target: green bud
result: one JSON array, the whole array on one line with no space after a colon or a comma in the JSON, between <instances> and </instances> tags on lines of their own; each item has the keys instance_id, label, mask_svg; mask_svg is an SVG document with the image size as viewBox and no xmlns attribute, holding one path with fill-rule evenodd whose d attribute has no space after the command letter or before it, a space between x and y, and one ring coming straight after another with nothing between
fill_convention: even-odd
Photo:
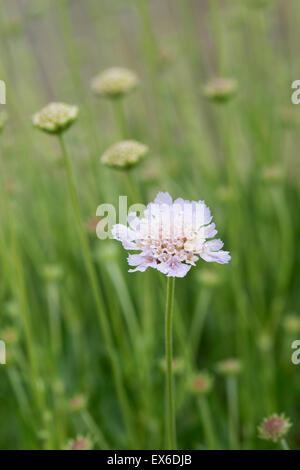
<instances>
[{"instance_id":1,"label":"green bud","mask_svg":"<svg viewBox=\"0 0 300 470\"><path fill-rule=\"evenodd\" d=\"M106 70L101 73L94 78L91 83L92 90L97 94L105 97L112 98L119 98L133 91L137 87L138 83L138 78L135 73L125 68L114 67Z\"/></svg>"},{"instance_id":2,"label":"green bud","mask_svg":"<svg viewBox=\"0 0 300 470\"><path fill-rule=\"evenodd\" d=\"M67 130L73 123L77 119L78 113L78 107L73 105L69 105L64 103L58 103L54 102L49 104L40 111L35 114L32 119L34 126L39 129L45 132L52 134L60 134Z\"/></svg>"},{"instance_id":3,"label":"green bud","mask_svg":"<svg viewBox=\"0 0 300 470\"><path fill-rule=\"evenodd\" d=\"M101 158L101 161L103 164L116 169L127 169L132 167L138 164L145 156L148 152L148 147L145 145L133 140L125 140L117 143L112 146L105 152Z\"/></svg>"}]
</instances>

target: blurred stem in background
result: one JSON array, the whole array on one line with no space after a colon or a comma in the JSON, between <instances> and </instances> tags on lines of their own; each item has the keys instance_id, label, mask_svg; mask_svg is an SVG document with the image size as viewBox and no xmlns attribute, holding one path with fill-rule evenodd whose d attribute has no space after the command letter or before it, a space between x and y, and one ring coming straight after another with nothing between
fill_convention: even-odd
<instances>
[{"instance_id":1,"label":"blurred stem in background","mask_svg":"<svg viewBox=\"0 0 300 470\"><path fill-rule=\"evenodd\" d=\"M115 98L111 100L113 108L116 125L116 126L118 130L120 139L122 140L126 138L127 134L127 128L126 123L124 106L123 99L121 98Z\"/></svg>"},{"instance_id":2,"label":"blurred stem in background","mask_svg":"<svg viewBox=\"0 0 300 470\"><path fill-rule=\"evenodd\" d=\"M227 394L228 414L228 425L229 441L229 445L231 450L239 450L238 424L239 419L238 414L239 403L238 394L238 385L236 376L228 375L226 378L226 390Z\"/></svg>"},{"instance_id":3,"label":"blurred stem in background","mask_svg":"<svg viewBox=\"0 0 300 470\"><path fill-rule=\"evenodd\" d=\"M207 449L212 450L217 450L218 448L216 440L214 428L212 420L210 407L206 396L203 395L198 397L197 401L200 413L203 426Z\"/></svg>"},{"instance_id":4,"label":"blurred stem in background","mask_svg":"<svg viewBox=\"0 0 300 470\"><path fill-rule=\"evenodd\" d=\"M172 368L173 366L173 330L172 326L173 318L174 298L175 282L175 277L168 277L167 282L167 297L166 302L165 325L165 344L166 366L166 395L167 399L166 406L166 415L167 419L166 423L167 443L167 449L176 450L176 427L175 408L174 385Z\"/></svg>"},{"instance_id":5,"label":"blurred stem in background","mask_svg":"<svg viewBox=\"0 0 300 470\"><path fill-rule=\"evenodd\" d=\"M117 394L129 436L129 440L133 440L133 426L130 406L128 400L127 393L124 386L119 361L116 353L111 335L110 328L105 311L105 306L101 297L98 285L97 277L90 252L88 241L83 224L78 200L72 173L71 165L65 144L63 136L60 134L58 139L61 146L71 199L76 220L81 243L82 250L86 267L89 277L93 294L95 300L102 333L106 344L108 356L112 368Z\"/></svg>"}]
</instances>

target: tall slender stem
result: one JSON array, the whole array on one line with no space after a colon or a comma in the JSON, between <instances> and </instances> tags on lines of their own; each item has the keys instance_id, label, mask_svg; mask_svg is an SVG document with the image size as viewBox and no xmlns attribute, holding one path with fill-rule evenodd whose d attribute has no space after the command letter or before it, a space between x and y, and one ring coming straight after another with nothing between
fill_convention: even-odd
<instances>
[{"instance_id":1,"label":"tall slender stem","mask_svg":"<svg viewBox=\"0 0 300 470\"><path fill-rule=\"evenodd\" d=\"M238 400L237 381L236 377L228 376L226 380L227 396L228 407L229 417L228 416L229 422L229 434L230 450L239 450L238 427Z\"/></svg>"},{"instance_id":2,"label":"tall slender stem","mask_svg":"<svg viewBox=\"0 0 300 470\"><path fill-rule=\"evenodd\" d=\"M101 328L106 345L109 359L110 360L117 393L123 416L125 422L129 433L129 438L132 439L132 427L131 412L126 391L124 386L118 358L115 349L108 320L106 316L104 303L99 291L97 277L91 255L87 236L84 227L81 215L79 203L73 177L72 170L67 151L62 135L59 135L59 140L63 156L68 182L69 190L76 219L78 231L81 243L84 260L90 281L93 294L97 309Z\"/></svg>"},{"instance_id":3,"label":"tall slender stem","mask_svg":"<svg viewBox=\"0 0 300 470\"><path fill-rule=\"evenodd\" d=\"M284 439L286 438L282 438L280 441L281 445L284 450L290 450L289 445L288 445L286 440Z\"/></svg>"},{"instance_id":4,"label":"tall slender stem","mask_svg":"<svg viewBox=\"0 0 300 470\"><path fill-rule=\"evenodd\" d=\"M125 139L127 135L127 129L124 110L123 102L122 98L117 98L119 99L113 99L112 101L114 112L115 119L119 134L121 139Z\"/></svg>"},{"instance_id":5,"label":"tall slender stem","mask_svg":"<svg viewBox=\"0 0 300 470\"><path fill-rule=\"evenodd\" d=\"M169 450L176 450L176 434L175 411L175 407L173 391L172 357L173 344L172 343L172 329L173 311L174 301L175 277L168 277L167 290L166 312L165 321L165 343L166 365L166 375L167 397L167 420L166 424L167 436L167 444Z\"/></svg>"},{"instance_id":6,"label":"tall slender stem","mask_svg":"<svg viewBox=\"0 0 300 470\"><path fill-rule=\"evenodd\" d=\"M204 432L206 440L207 448L210 450L216 450L217 448L216 438L211 416L210 408L205 396L200 396L199 399L198 403L200 411L203 424Z\"/></svg>"}]
</instances>

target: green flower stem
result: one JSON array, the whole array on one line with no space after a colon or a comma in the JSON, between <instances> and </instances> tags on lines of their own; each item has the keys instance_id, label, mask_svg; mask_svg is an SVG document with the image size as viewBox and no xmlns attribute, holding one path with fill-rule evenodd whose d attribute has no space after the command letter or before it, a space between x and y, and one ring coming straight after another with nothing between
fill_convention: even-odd
<instances>
[{"instance_id":1,"label":"green flower stem","mask_svg":"<svg viewBox=\"0 0 300 470\"><path fill-rule=\"evenodd\" d=\"M288 445L286 440L284 439L286 438L282 438L280 441L280 443L283 449L286 450L290 450L289 445Z\"/></svg>"},{"instance_id":2,"label":"green flower stem","mask_svg":"<svg viewBox=\"0 0 300 470\"><path fill-rule=\"evenodd\" d=\"M167 438L167 448L171 450L176 450L176 434L175 411L175 407L173 391L172 357L172 351L173 347L172 342L172 325L174 301L175 279L174 277L168 277L167 286L166 317L165 315L165 343L166 365L166 374L167 396L167 420L166 424Z\"/></svg>"},{"instance_id":3,"label":"green flower stem","mask_svg":"<svg viewBox=\"0 0 300 470\"><path fill-rule=\"evenodd\" d=\"M216 440L215 433L212 421L210 409L208 402L205 396L200 396L198 400L198 404L201 415L207 447L210 450L216 450L217 448L217 444Z\"/></svg>"},{"instance_id":4,"label":"green flower stem","mask_svg":"<svg viewBox=\"0 0 300 470\"><path fill-rule=\"evenodd\" d=\"M105 314L105 306L99 290L96 272L93 263L91 255L87 236L84 227L81 215L79 203L73 178L72 170L69 158L63 137L59 134L59 141L63 155L68 184L74 212L76 219L84 260L90 281L93 294L96 305L101 328L106 345L109 359L110 360L116 389L124 420L131 440L133 437L132 432L132 428L131 412L126 391L123 382L118 358L115 350L111 333L109 323Z\"/></svg>"},{"instance_id":5,"label":"green flower stem","mask_svg":"<svg viewBox=\"0 0 300 470\"><path fill-rule=\"evenodd\" d=\"M229 416L228 415L229 437L230 449L235 450L239 449L238 428L238 398L237 381L237 377L230 376L226 378L227 399Z\"/></svg>"},{"instance_id":6,"label":"green flower stem","mask_svg":"<svg viewBox=\"0 0 300 470\"><path fill-rule=\"evenodd\" d=\"M122 140L126 138L127 134L127 129L125 115L123 102L122 98L111 99L113 105L114 115L119 134L120 138Z\"/></svg>"}]
</instances>

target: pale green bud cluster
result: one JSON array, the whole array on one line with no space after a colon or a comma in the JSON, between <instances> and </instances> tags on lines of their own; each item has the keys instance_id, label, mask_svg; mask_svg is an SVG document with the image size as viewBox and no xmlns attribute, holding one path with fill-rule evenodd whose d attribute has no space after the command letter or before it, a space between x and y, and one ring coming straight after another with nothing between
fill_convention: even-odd
<instances>
[{"instance_id":1,"label":"pale green bud cluster","mask_svg":"<svg viewBox=\"0 0 300 470\"><path fill-rule=\"evenodd\" d=\"M103 164L113 168L120 169L127 169L132 167L138 164L145 156L148 152L148 147L143 144L133 140L125 140L117 143L112 146L102 155L101 160Z\"/></svg>"},{"instance_id":2,"label":"pale green bud cluster","mask_svg":"<svg viewBox=\"0 0 300 470\"><path fill-rule=\"evenodd\" d=\"M32 119L34 126L45 132L52 134L59 134L63 132L69 128L77 118L78 114L78 107L76 106L58 102L52 102L45 107L40 111L35 114Z\"/></svg>"},{"instance_id":3,"label":"pale green bud cluster","mask_svg":"<svg viewBox=\"0 0 300 470\"><path fill-rule=\"evenodd\" d=\"M232 79L222 78L215 78L210 81L207 84L204 88L204 96L208 99L220 103L228 101L236 94L238 86L236 81Z\"/></svg>"},{"instance_id":4,"label":"pale green bud cluster","mask_svg":"<svg viewBox=\"0 0 300 470\"><path fill-rule=\"evenodd\" d=\"M118 98L133 91L137 87L139 80L135 73L130 70L125 68L114 67L106 70L101 73L95 77L92 81L91 86L93 90L96 94L110 98Z\"/></svg>"}]
</instances>

